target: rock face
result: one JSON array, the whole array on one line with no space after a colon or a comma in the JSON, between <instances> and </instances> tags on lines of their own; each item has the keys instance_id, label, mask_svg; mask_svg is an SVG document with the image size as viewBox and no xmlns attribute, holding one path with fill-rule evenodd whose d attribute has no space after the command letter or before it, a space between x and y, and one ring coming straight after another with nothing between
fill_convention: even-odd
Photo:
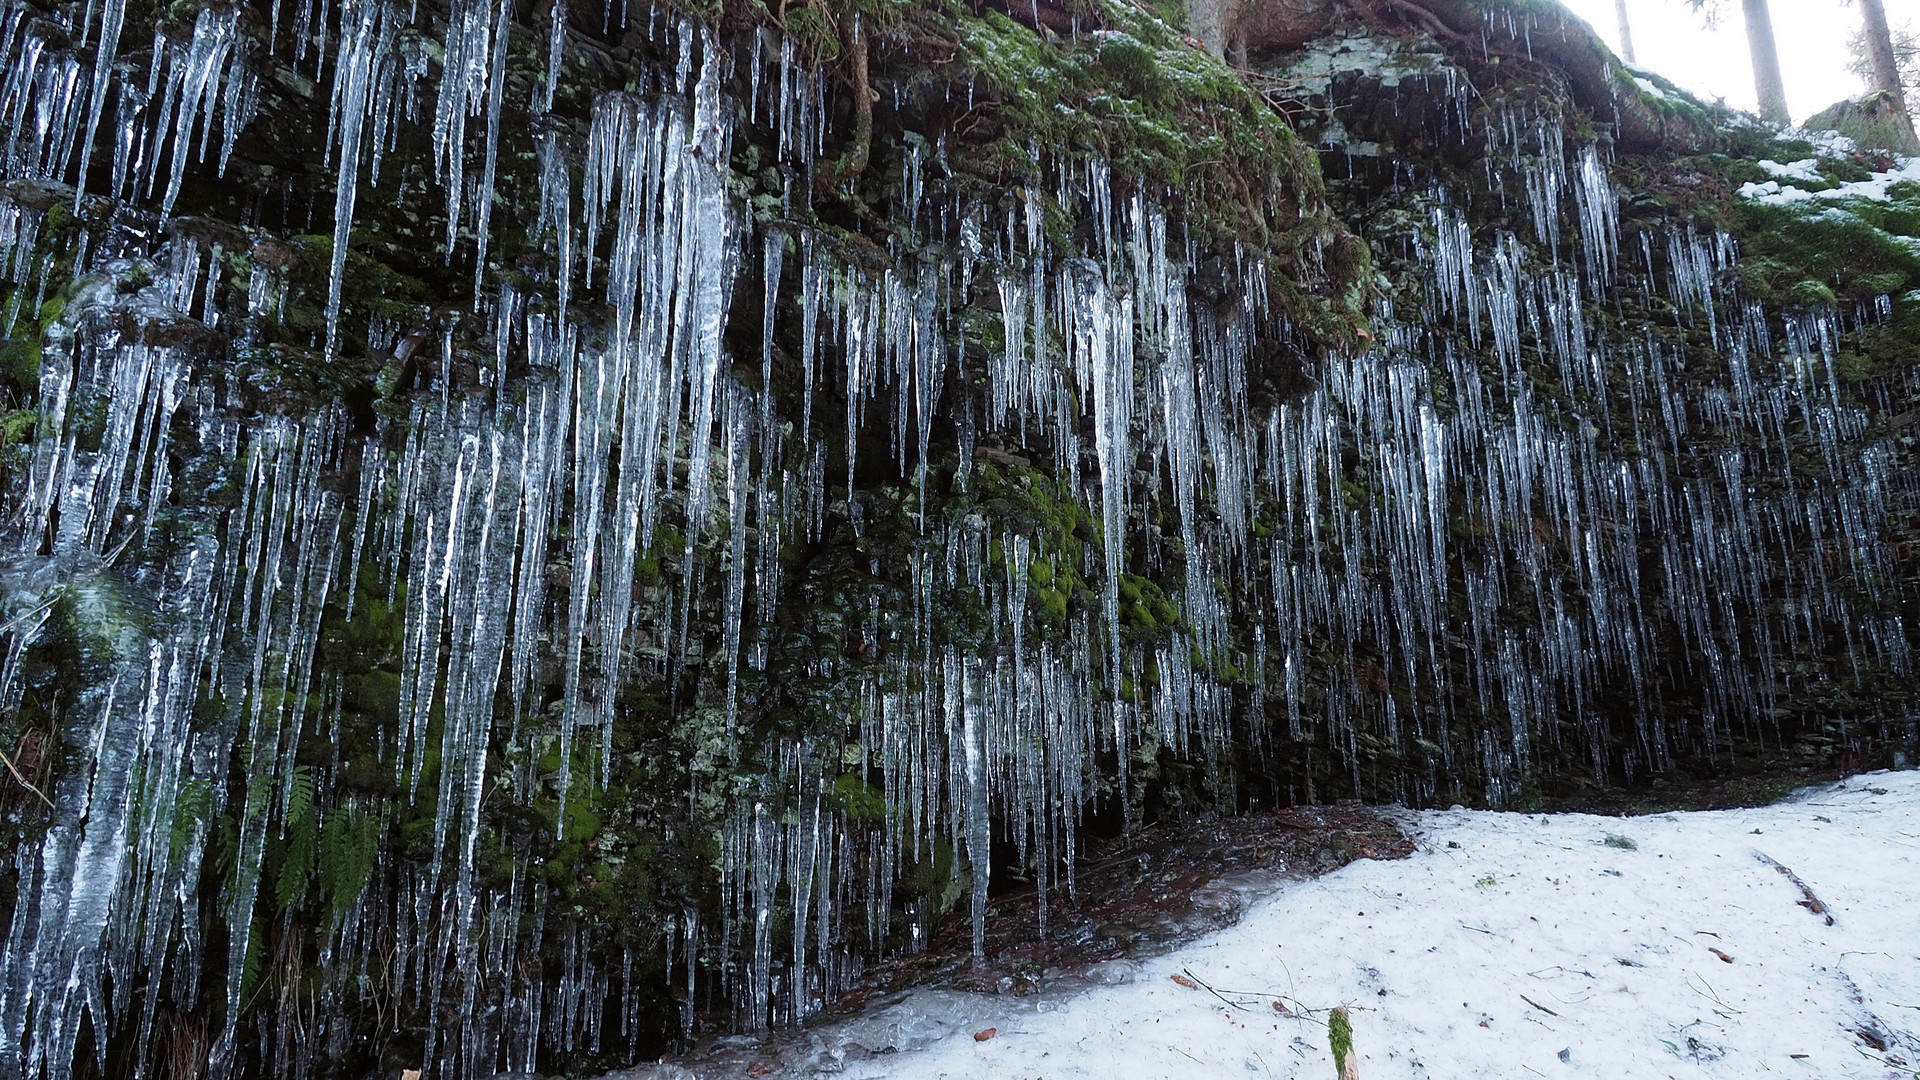
<instances>
[{"instance_id":1,"label":"rock face","mask_svg":"<svg viewBox=\"0 0 1920 1080\"><path fill-rule=\"evenodd\" d=\"M153 8L73 3L5 8L0 269L6 284L4 799L16 869L0 984L0 1047L35 1077L142 1073L171 1062L225 1076L586 1070L655 1055L692 1031L791 1023L829 1004L872 958L920 949L940 918L970 918L983 950L987 900L1011 880L1034 889L1036 928L1070 895L1080 832L1333 797L1521 805L1683 777L1773 775L1913 754L1916 495L1912 456L1920 287L1907 188L1812 216L1738 195L1785 162L1837 191L1898 163L1795 143L1626 70L1557 6L1422 3L1235 8L1244 76L1189 44L1180 6L1109 2L534 5L457 0Z\"/></svg>"},{"instance_id":2,"label":"rock face","mask_svg":"<svg viewBox=\"0 0 1920 1080\"><path fill-rule=\"evenodd\" d=\"M1916 142L1912 122L1903 110L1903 104L1891 93L1880 91L1861 99L1838 102L1807 120L1806 127L1811 130L1835 130L1847 136L1860 146L1889 148L1908 154L1920 153L1920 142Z\"/></svg>"}]
</instances>

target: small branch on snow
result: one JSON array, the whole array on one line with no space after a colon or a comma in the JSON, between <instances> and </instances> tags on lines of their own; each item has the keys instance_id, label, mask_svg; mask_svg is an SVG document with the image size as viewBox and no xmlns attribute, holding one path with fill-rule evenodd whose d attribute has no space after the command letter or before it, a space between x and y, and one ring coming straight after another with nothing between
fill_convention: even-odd
<instances>
[{"instance_id":1,"label":"small branch on snow","mask_svg":"<svg viewBox=\"0 0 1920 1080\"><path fill-rule=\"evenodd\" d=\"M1832 926L1835 920L1827 906L1820 900L1807 883L1787 867L1757 849L1754 853L1757 860L1772 867L1781 874L1789 879L1801 892L1804 898L1798 905L1805 907L1815 916L1824 918L1825 925Z\"/></svg>"},{"instance_id":2,"label":"small branch on snow","mask_svg":"<svg viewBox=\"0 0 1920 1080\"><path fill-rule=\"evenodd\" d=\"M1182 968L1183 972L1187 977L1214 996L1233 1008L1243 1011L1248 1011L1245 1005L1230 999L1193 973L1190 968Z\"/></svg>"},{"instance_id":3,"label":"small branch on snow","mask_svg":"<svg viewBox=\"0 0 1920 1080\"><path fill-rule=\"evenodd\" d=\"M1557 972L1563 974L1579 974L1591 979L1597 978L1592 972L1580 969L1570 969L1560 965L1556 965L1527 973L1530 977L1539 978L1544 978L1544 972Z\"/></svg>"},{"instance_id":4,"label":"small branch on snow","mask_svg":"<svg viewBox=\"0 0 1920 1080\"><path fill-rule=\"evenodd\" d=\"M1520 995L1522 1000L1534 1008L1551 1016L1558 1017L1562 1014L1560 1014L1536 1002L1524 995Z\"/></svg>"},{"instance_id":5,"label":"small branch on snow","mask_svg":"<svg viewBox=\"0 0 1920 1080\"><path fill-rule=\"evenodd\" d=\"M1695 993L1707 998L1716 1003L1714 1011L1728 1018L1745 1012L1729 1005L1722 999L1707 980L1696 972L1687 972L1687 984ZM1701 986L1707 987L1704 991L1699 988ZM1697 980L1700 986L1693 985Z\"/></svg>"}]
</instances>

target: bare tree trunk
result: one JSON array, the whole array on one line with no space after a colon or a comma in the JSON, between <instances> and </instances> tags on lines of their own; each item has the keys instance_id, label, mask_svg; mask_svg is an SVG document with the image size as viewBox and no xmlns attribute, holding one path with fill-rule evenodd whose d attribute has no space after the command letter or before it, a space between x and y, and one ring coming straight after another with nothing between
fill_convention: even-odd
<instances>
[{"instance_id":1,"label":"bare tree trunk","mask_svg":"<svg viewBox=\"0 0 1920 1080\"><path fill-rule=\"evenodd\" d=\"M1920 139L1916 134L1895 57L1889 28L1882 0L1861 0L1866 43L1872 70L1872 90L1888 95L1892 104L1894 134L1890 141L1903 143L1889 148L1908 154L1920 153Z\"/></svg>"},{"instance_id":2,"label":"bare tree trunk","mask_svg":"<svg viewBox=\"0 0 1920 1080\"><path fill-rule=\"evenodd\" d=\"M1760 115L1764 120L1784 125L1790 122L1784 91L1784 87L1767 0L1743 0L1743 8L1753 67Z\"/></svg>"},{"instance_id":3,"label":"bare tree trunk","mask_svg":"<svg viewBox=\"0 0 1920 1080\"><path fill-rule=\"evenodd\" d=\"M1861 0L1866 42L1872 69L1873 90L1891 93L1902 109L1906 111L1906 102L1893 48L1890 31L1882 0Z\"/></svg>"},{"instance_id":4,"label":"bare tree trunk","mask_svg":"<svg viewBox=\"0 0 1920 1080\"><path fill-rule=\"evenodd\" d=\"M1207 50L1216 58L1225 59L1230 30L1232 0L1186 0L1188 27L1194 37L1201 41Z\"/></svg>"},{"instance_id":5,"label":"bare tree trunk","mask_svg":"<svg viewBox=\"0 0 1920 1080\"><path fill-rule=\"evenodd\" d=\"M1626 0L1617 0L1615 2L1622 58L1629 64L1637 64L1631 34Z\"/></svg>"}]
</instances>

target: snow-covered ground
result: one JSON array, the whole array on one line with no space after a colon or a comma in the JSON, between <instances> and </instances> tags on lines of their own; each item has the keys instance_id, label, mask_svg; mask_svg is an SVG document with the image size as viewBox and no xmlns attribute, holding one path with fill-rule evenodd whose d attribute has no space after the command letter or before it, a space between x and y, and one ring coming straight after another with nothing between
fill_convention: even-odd
<instances>
[{"instance_id":1,"label":"snow-covered ground","mask_svg":"<svg viewBox=\"0 0 1920 1080\"><path fill-rule=\"evenodd\" d=\"M1798 180L1810 184L1826 184L1826 179L1818 172L1819 158L1811 158L1784 164L1767 159L1760 160L1759 166L1775 179L1759 182L1746 182L1737 191L1741 197L1772 205L1783 205L1810 200L1835 200L1859 198L1875 201L1888 201L1892 196L1892 186L1905 182L1920 182L1920 159L1895 156L1893 166L1889 170L1874 172L1865 180L1843 183L1822 189L1806 190L1786 181ZM1830 151L1843 143L1850 151L1852 143L1842 137L1836 137L1815 145L1821 151Z\"/></svg>"},{"instance_id":2,"label":"snow-covered ground","mask_svg":"<svg viewBox=\"0 0 1920 1080\"><path fill-rule=\"evenodd\" d=\"M835 1063L850 1077L1133 1078L1335 1077L1323 1022L1331 1006L1350 1007L1361 1077L1838 1078L1920 1077L1920 771L1862 775L1767 808L1626 818L1452 811L1407 814L1422 851L1402 862L1360 861L1319 879L1288 886L1220 935L1112 975L1118 984L1052 1001L925 992L868 1017L841 1024L828 1041L901 1051ZM1776 867L1786 867L1825 906L1833 921L1810 906L1800 884Z\"/></svg>"}]
</instances>

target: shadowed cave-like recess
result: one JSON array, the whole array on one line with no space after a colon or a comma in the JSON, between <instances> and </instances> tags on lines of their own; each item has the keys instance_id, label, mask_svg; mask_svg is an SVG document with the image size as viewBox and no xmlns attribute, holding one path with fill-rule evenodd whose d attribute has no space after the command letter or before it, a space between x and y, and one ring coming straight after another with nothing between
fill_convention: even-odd
<instances>
[{"instance_id":1,"label":"shadowed cave-like recess","mask_svg":"<svg viewBox=\"0 0 1920 1080\"><path fill-rule=\"evenodd\" d=\"M797 1023L829 1006L873 961L923 948L939 919L984 921L989 896L1016 885L1070 905L1078 840L1164 821L1335 798L1535 808L1702 779L1788 784L1805 770L1906 763L1915 751L1920 288L1920 184L1830 215L1763 207L1735 193L1770 161L1813 159L1836 185L1892 164L1872 151L1817 149L1620 67L1585 27L1545 0L1324 0L1303 23L1236 30L1230 68L1188 39L1181 5L875 0L579 5L560 0L6 1L0 12L0 473L0 744L12 877L0 885L0 1075L27 1077L486 1075L612 1069L712 1032Z\"/></svg>"}]
</instances>

